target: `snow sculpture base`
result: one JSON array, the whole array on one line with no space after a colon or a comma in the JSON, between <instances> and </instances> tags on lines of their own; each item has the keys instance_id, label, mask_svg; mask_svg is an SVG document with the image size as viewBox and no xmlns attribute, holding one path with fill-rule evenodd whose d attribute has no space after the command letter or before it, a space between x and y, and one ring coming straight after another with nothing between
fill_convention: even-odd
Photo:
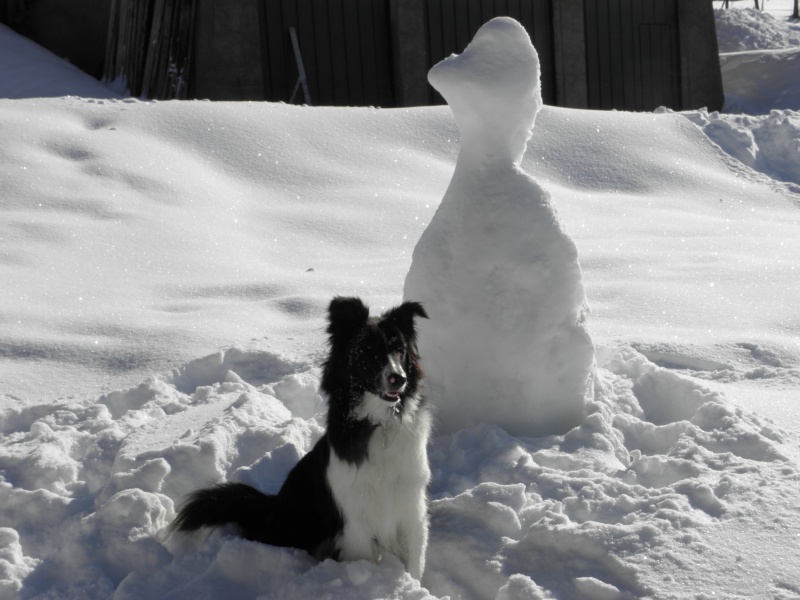
<instances>
[{"instance_id":1,"label":"snow sculpture base","mask_svg":"<svg viewBox=\"0 0 800 600\"><path fill-rule=\"evenodd\" d=\"M428 375L430 399L436 407L441 430L449 433L479 420L498 424L514 435L539 435L562 433L582 422L587 402L593 395L594 349L585 325L585 298L576 246L563 228L549 194L519 167L541 102L538 57L522 25L504 16L484 24L462 55L454 55L433 66L428 79L450 104L461 131L461 147L453 178L437 212L414 250L411 268L405 281L404 298L423 302L431 318L420 324L420 349Z\"/></svg>"}]
</instances>

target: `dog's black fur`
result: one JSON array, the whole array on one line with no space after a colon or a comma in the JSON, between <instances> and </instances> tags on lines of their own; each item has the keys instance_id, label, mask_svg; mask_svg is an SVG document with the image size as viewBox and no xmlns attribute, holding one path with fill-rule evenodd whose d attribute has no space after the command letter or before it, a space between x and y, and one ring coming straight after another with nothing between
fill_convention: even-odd
<instances>
[{"instance_id":1,"label":"dog's black fur","mask_svg":"<svg viewBox=\"0 0 800 600\"><path fill-rule=\"evenodd\" d=\"M321 560L328 557L339 559L346 512L341 505L342 498L335 498L329 478L332 453L344 464L357 468L369 460L370 440L378 428L385 426L362 411L367 393L385 400L387 415L401 423L405 411L420 411L423 400L421 392L422 374L417 351L414 318L427 316L422 306L415 302L406 302L377 318L370 318L368 309L360 299L336 297L330 302L328 327L330 352L323 369L321 388L328 400L327 431L309 453L293 468L277 495L267 495L242 483L224 483L192 493L172 524L174 530L190 532L205 526L214 527L234 523L244 538L272 545L301 548ZM424 557L425 534L422 551Z\"/></svg>"}]
</instances>

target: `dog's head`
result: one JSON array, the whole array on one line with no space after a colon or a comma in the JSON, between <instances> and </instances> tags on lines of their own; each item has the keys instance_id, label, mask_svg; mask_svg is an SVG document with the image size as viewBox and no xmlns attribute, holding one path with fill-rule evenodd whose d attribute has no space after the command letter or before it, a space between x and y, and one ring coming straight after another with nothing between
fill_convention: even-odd
<instances>
[{"instance_id":1,"label":"dog's head","mask_svg":"<svg viewBox=\"0 0 800 600\"><path fill-rule=\"evenodd\" d=\"M329 311L330 357L326 363L322 382L323 388L330 396L337 390L345 390L356 395L370 393L392 405L402 400L406 396L418 392L422 376L417 353L415 317L428 318L422 304L415 302L406 302L388 311L379 317L369 317L369 310L359 298L336 297L330 302Z\"/></svg>"}]
</instances>

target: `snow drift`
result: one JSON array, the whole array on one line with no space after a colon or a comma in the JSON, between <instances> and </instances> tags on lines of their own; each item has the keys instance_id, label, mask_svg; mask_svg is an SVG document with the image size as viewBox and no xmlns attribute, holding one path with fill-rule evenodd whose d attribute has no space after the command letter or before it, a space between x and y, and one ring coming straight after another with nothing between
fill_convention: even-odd
<instances>
[{"instance_id":1,"label":"snow drift","mask_svg":"<svg viewBox=\"0 0 800 600\"><path fill-rule=\"evenodd\" d=\"M113 90L79 69L64 59L60 58L28 39L17 34L5 25L0 22L0 74L0 98L57 97L71 95L93 98L115 98L120 97Z\"/></svg>"}]
</instances>

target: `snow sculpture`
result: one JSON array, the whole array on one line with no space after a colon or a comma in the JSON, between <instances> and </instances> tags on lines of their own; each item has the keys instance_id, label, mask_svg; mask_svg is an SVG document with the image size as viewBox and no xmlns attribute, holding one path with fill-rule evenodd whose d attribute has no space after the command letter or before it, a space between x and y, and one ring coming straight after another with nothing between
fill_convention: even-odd
<instances>
[{"instance_id":1,"label":"snow sculpture","mask_svg":"<svg viewBox=\"0 0 800 600\"><path fill-rule=\"evenodd\" d=\"M594 348L584 324L586 305L576 247L562 225L548 193L519 167L541 103L538 56L524 28L513 19L501 17L484 24L462 55L453 55L431 68L429 80L448 102L461 130L461 147L453 177L437 212L415 248L404 290L405 298L423 302L431 318L420 325L420 350L428 375L430 399L437 408L440 429L450 433L478 420L498 424L514 435L560 434L583 422L587 400L593 395Z\"/></svg>"}]
</instances>

